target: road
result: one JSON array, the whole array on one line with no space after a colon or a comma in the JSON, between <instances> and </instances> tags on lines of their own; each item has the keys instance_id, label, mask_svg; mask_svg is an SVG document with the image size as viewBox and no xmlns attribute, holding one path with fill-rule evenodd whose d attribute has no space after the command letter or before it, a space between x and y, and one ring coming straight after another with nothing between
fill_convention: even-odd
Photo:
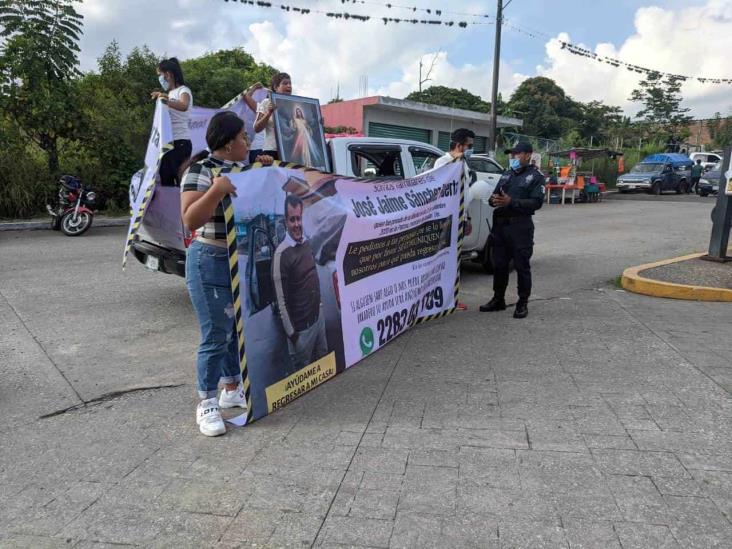
<instances>
[{"instance_id":1,"label":"road","mask_svg":"<svg viewBox=\"0 0 732 549\"><path fill-rule=\"evenodd\" d=\"M708 245L712 198L664 196L660 201L625 195L595 205L545 206L537 216L534 293L528 320L479 313L476 308L490 297L492 279L470 264L463 268L461 296L470 309L412 330L370 358L274 415L213 441L198 435L194 420L194 356L199 334L182 279L148 272L133 261L123 273L120 267L125 230L94 227L84 238L70 238L48 231L0 233L0 376L0 506L0 546L89 547L101 543L153 546L279 547L283 546L478 547L720 547L732 545L732 347L729 305L656 300L619 291L614 282L625 267L702 250Z\"/></svg>"}]
</instances>

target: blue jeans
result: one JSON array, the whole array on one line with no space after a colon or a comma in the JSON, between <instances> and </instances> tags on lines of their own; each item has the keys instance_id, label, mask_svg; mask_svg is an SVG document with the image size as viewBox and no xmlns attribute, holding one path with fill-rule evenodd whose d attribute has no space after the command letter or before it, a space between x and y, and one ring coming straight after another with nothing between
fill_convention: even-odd
<instances>
[{"instance_id":1,"label":"blue jeans","mask_svg":"<svg viewBox=\"0 0 732 549\"><path fill-rule=\"evenodd\" d=\"M198 394L202 400L216 397L219 383L239 383L242 379L238 358L237 337L235 330L235 316L230 281L227 250L194 240L188 249L186 259L186 281L189 294L200 325L201 337L197 358L197 376Z\"/></svg>"}]
</instances>

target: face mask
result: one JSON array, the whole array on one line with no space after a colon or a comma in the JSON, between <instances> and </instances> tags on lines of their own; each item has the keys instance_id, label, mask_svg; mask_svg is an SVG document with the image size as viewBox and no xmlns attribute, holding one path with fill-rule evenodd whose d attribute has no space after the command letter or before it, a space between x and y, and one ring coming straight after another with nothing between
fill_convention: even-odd
<instances>
[{"instance_id":1,"label":"face mask","mask_svg":"<svg viewBox=\"0 0 732 549\"><path fill-rule=\"evenodd\" d=\"M472 158L471 157L473 153L473 149L472 148L464 150L463 155L463 156L466 160L470 158Z\"/></svg>"},{"instance_id":2,"label":"face mask","mask_svg":"<svg viewBox=\"0 0 732 549\"><path fill-rule=\"evenodd\" d=\"M509 162L509 165L512 170L517 170L521 167L520 160L517 158L511 158Z\"/></svg>"},{"instance_id":3,"label":"face mask","mask_svg":"<svg viewBox=\"0 0 732 549\"><path fill-rule=\"evenodd\" d=\"M164 91L168 91L169 87L169 85L164 76L163 75L159 75L159 82Z\"/></svg>"}]
</instances>

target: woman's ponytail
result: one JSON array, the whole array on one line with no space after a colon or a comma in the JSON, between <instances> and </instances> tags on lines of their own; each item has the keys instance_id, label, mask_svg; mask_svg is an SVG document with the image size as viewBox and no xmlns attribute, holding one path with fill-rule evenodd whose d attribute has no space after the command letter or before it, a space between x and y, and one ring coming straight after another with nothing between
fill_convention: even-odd
<instances>
[{"instance_id":1,"label":"woman's ponytail","mask_svg":"<svg viewBox=\"0 0 732 549\"><path fill-rule=\"evenodd\" d=\"M187 162L184 162L179 169L179 178L182 179L184 173L193 165L209 157L211 153L205 149L193 155Z\"/></svg>"}]
</instances>

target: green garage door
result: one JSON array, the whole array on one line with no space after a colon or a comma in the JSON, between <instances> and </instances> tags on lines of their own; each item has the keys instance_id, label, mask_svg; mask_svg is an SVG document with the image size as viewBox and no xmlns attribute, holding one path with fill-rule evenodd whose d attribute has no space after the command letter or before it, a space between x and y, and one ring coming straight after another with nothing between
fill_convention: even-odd
<instances>
[{"instance_id":1,"label":"green garage door","mask_svg":"<svg viewBox=\"0 0 732 549\"><path fill-rule=\"evenodd\" d=\"M438 134L438 147L445 152L449 151L449 147L450 143L451 133L447 132L440 131Z\"/></svg>"},{"instance_id":2,"label":"green garage door","mask_svg":"<svg viewBox=\"0 0 732 549\"><path fill-rule=\"evenodd\" d=\"M373 137L392 138L418 141L426 143L431 143L431 130L407 127L395 125L370 122L368 136Z\"/></svg>"}]
</instances>

